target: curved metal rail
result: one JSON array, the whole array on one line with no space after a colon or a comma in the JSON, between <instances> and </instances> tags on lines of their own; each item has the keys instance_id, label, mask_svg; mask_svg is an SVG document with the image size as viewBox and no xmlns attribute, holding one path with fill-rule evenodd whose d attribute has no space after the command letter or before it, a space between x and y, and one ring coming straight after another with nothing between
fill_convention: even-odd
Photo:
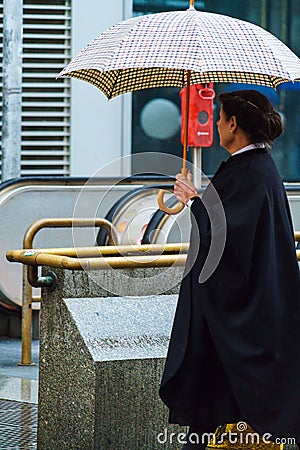
<instances>
[{"instance_id":1,"label":"curved metal rail","mask_svg":"<svg viewBox=\"0 0 300 450\"><path fill-rule=\"evenodd\" d=\"M115 228L108 220L101 218L96 218L92 219L86 218L44 218L36 221L31 224L26 231L23 241L23 249L33 249L33 242L34 238L38 231L44 228L71 228L78 227L82 228L87 227L103 227L108 233L110 237L109 244L118 244L118 237L117 232ZM37 281L37 274L35 270L30 267L27 270L27 277L30 284L34 287L41 287ZM36 278L36 284L34 281Z\"/></svg>"},{"instance_id":2,"label":"curved metal rail","mask_svg":"<svg viewBox=\"0 0 300 450\"><path fill-rule=\"evenodd\" d=\"M38 281L38 266L28 266L24 265L23 270L23 290L22 313L22 326L21 330L22 340L22 356L21 365L31 365L32 363L31 347L32 337L32 287L44 287L54 282L50 278ZM49 228L59 228L82 227L103 227L107 230L111 237L111 242L117 243L118 241L117 232L111 223L105 219L99 218L90 219L82 218L44 218L33 222L27 229L23 241L23 249L32 249L34 238L40 229Z\"/></svg>"},{"instance_id":3,"label":"curved metal rail","mask_svg":"<svg viewBox=\"0 0 300 450\"><path fill-rule=\"evenodd\" d=\"M56 278L49 272L46 277L38 277L38 266L58 267L70 270L96 270L114 268L122 268L161 267L180 266L185 265L189 244L184 244L169 244L163 245L155 244L136 246L91 247L85 248L12 250L7 253L7 259L12 262L20 262L24 264L24 295L22 309L22 358L21 365L32 365L31 349L32 335L32 311L31 307L32 301L32 286L55 288ZM27 282L25 282L26 271L27 273Z\"/></svg>"},{"instance_id":4,"label":"curved metal rail","mask_svg":"<svg viewBox=\"0 0 300 450\"><path fill-rule=\"evenodd\" d=\"M20 262L24 264L23 273L22 332L22 354L21 365L32 365L32 359L31 349L32 335L32 287L52 287L56 279L50 276L38 277L38 267L44 265L75 270L81 270L104 269L110 267L126 267L124 256L140 255L138 261L131 261L131 267L145 267L145 265L153 264L153 255L159 255L156 266L164 267L176 264L172 258L172 253L188 250L188 244L178 245L169 244L165 245L125 246L114 246L52 249L33 249L33 242L36 235L43 228L95 227L104 227L110 236L110 243L118 243L118 238L116 229L108 220L100 218L89 219L59 218L44 218L34 222L28 227L23 240L23 250L14 250L7 252L7 259L12 262ZM185 255L181 255L177 263L183 265L185 261ZM165 252L170 255L160 255Z\"/></svg>"}]
</instances>

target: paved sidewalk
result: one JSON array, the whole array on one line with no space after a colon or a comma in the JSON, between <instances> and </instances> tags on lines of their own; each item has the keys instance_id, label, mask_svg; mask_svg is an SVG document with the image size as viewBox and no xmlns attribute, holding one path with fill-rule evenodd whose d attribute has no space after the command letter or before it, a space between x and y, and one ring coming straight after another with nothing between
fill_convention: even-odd
<instances>
[{"instance_id":1,"label":"paved sidewalk","mask_svg":"<svg viewBox=\"0 0 300 450\"><path fill-rule=\"evenodd\" d=\"M33 341L32 351L34 363L37 365L25 367L17 364L21 359L21 341L17 339L4 338L0 338L0 450L7 450L11 449L18 450L32 449L37 448L37 414L38 392L38 373L39 341Z\"/></svg>"}]
</instances>

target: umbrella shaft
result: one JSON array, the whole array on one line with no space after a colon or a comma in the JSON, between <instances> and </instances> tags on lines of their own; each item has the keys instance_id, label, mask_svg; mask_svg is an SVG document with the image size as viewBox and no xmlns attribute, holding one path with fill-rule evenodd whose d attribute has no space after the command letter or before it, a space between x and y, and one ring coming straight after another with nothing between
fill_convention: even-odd
<instances>
[{"instance_id":1,"label":"umbrella shaft","mask_svg":"<svg viewBox=\"0 0 300 450\"><path fill-rule=\"evenodd\" d=\"M184 139L183 156L183 160L182 173L185 174L186 170L187 153L188 141L188 133L189 113L190 93L190 77L191 73L190 70L187 70L187 76L186 97L185 113L184 130Z\"/></svg>"}]
</instances>

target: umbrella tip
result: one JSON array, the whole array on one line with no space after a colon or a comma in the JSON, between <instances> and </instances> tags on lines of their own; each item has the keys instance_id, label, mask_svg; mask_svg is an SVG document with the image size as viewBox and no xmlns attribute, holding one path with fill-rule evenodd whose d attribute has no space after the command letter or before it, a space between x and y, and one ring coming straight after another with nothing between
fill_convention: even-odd
<instances>
[{"instance_id":1,"label":"umbrella tip","mask_svg":"<svg viewBox=\"0 0 300 450\"><path fill-rule=\"evenodd\" d=\"M195 9L194 4L194 0L190 0L189 10L194 10Z\"/></svg>"}]
</instances>

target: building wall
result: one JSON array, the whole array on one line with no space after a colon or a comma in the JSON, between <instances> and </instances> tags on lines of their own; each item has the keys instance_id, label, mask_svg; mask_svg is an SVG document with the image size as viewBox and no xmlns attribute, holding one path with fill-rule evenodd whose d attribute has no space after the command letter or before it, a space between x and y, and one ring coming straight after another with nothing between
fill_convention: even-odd
<instances>
[{"instance_id":1,"label":"building wall","mask_svg":"<svg viewBox=\"0 0 300 450\"><path fill-rule=\"evenodd\" d=\"M4 2L0 0L0 83L4 82L4 71L6 78L6 91L0 91L0 165L2 156L2 150L9 153L10 160L16 160L17 164L14 168L14 174L6 167L1 175L1 179L6 180L20 172L22 176L67 176L70 172L69 162L70 150L70 79L57 79L57 75L69 60L70 54L71 14L71 0L23 0L18 6L23 3L23 16L22 33L18 30L19 22L14 16L9 20L13 2ZM8 68L12 66L10 61L14 61L13 73L18 73L22 68L21 119L18 109L11 109L7 107L9 98L16 98L15 91L19 92L19 87L13 77L8 75ZM18 68L11 52L16 51L11 42L12 37L17 47L22 42L22 67ZM6 125L4 131L6 137L3 149L2 136L2 122ZM17 167L20 149L21 151L21 168ZM2 62L2 54L8 55ZM22 130L17 124L22 121ZM21 142L21 149L19 148L19 138ZM5 100L1 99L4 94Z\"/></svg>"},{"instance_id":2,"label":"building wall","mask_svg":"<svg viewBox=\"0 0 300 450\"><path fill-rule=\"evenodd\" d=\"M92 85L72 78L71 86L71 176L89 176L101 169L99 176L116 176L129 174L122 161L111 166L106 166L113 161L131 153L131 93L108 101L102 92ZM72 2L72 58L92 40L107 28L124 19L132 16L132 0L113 0L113 4L104 0L77 0Z\"/></svg>"}]
</instances>

